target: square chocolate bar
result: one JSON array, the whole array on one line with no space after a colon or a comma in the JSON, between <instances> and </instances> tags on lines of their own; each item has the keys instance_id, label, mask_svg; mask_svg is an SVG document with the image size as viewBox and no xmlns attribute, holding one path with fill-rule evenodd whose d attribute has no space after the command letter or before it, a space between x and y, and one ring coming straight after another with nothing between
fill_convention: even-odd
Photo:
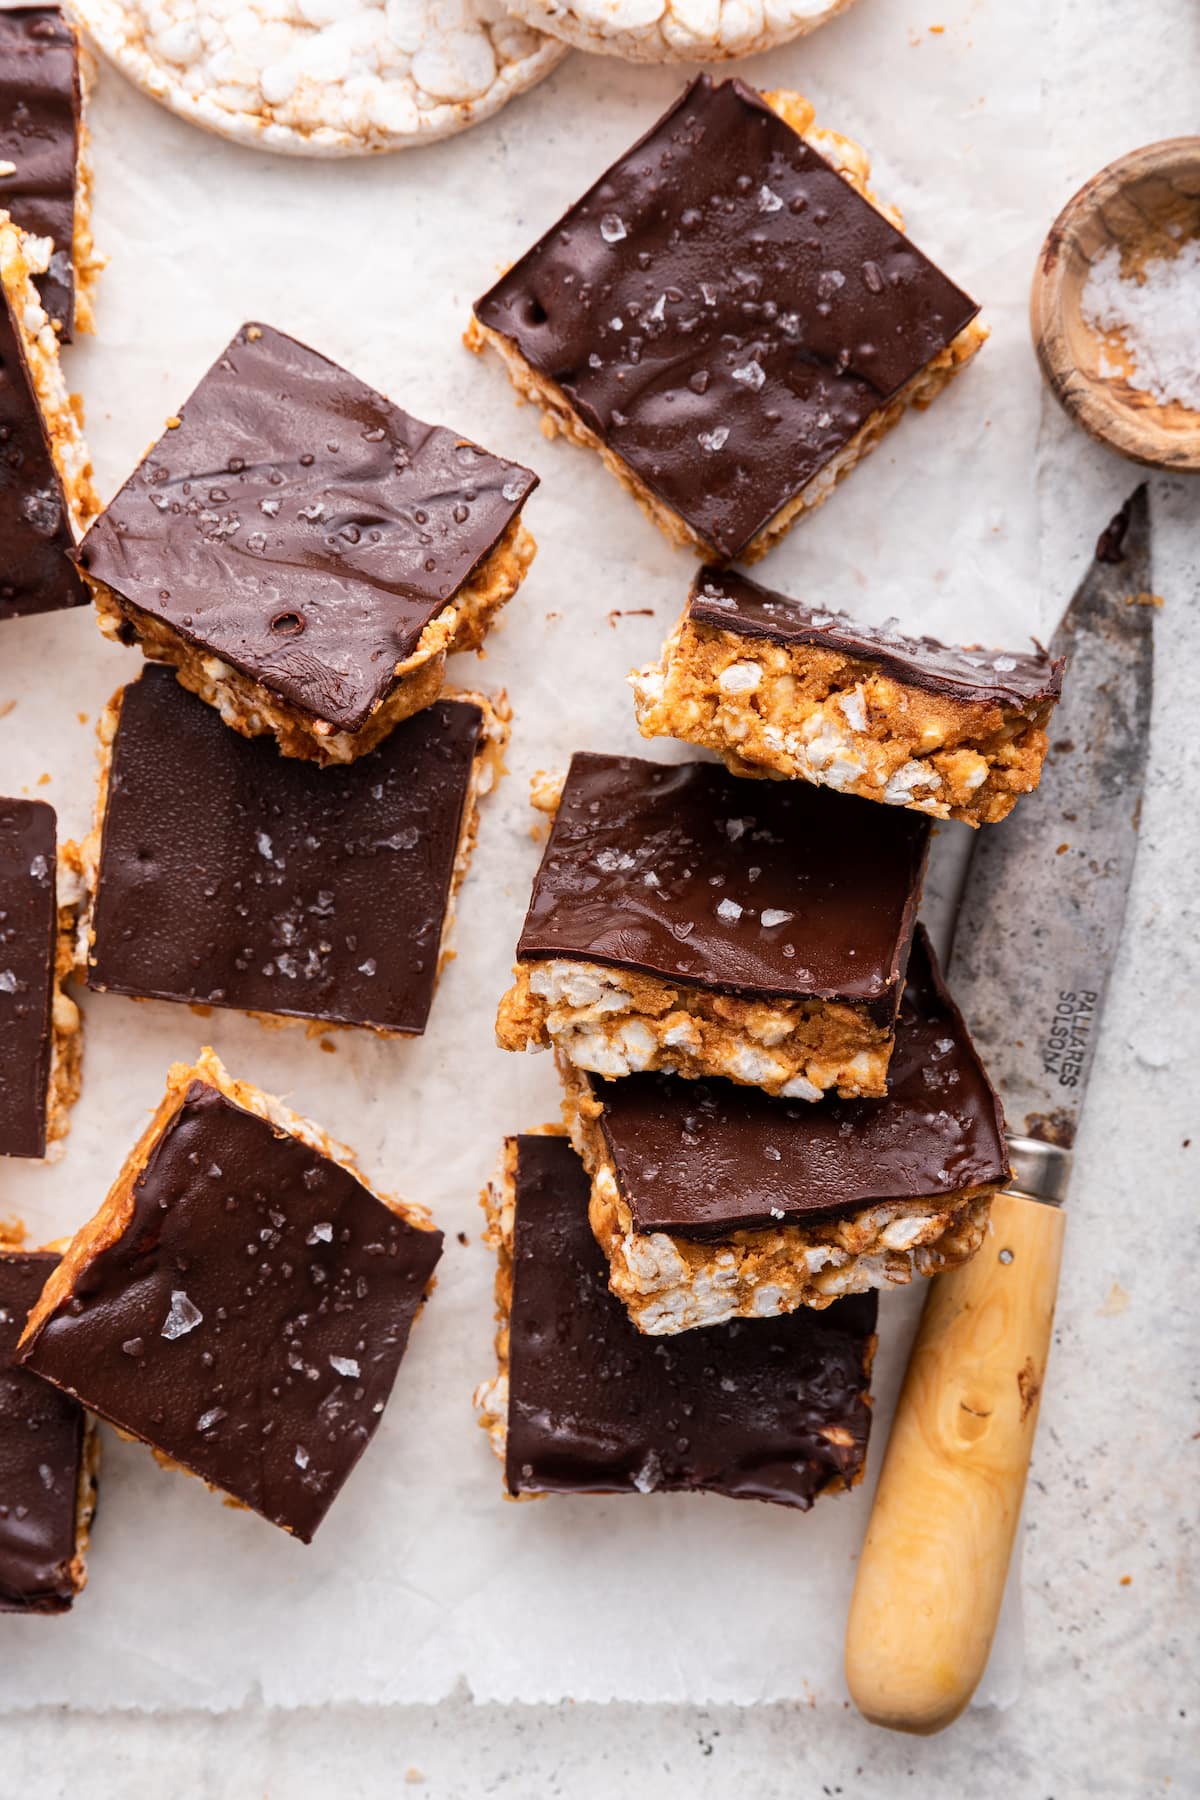
<instances>
[{"instance_id":1,"label":"square chocolate bar","mask_svg":"<svg viewBox=\"0 0 1200 1800\"><path fill-rule=\"evenodd\" d=\"M700 1491L809 1509L819 1495L851 1488L862 1478L871 1420L869 1382L875 1343L876 1295L858 1295L820 1313L806 1311L763 1323L718 1325L666 1344L641 1337L607 1287L607 1266L587 1223L588 1183L580 1162L563 1137L532 1135L507 1140L502 1174L487 1198L491 1240L498 1251L497 1300L499 1373L476 1393L476 1407L504 1464L508 1495Z\"/></svg>"},{"instance_id":2,"label":"square chocolate bar","mask_svg":"<svg viewBox=\"0 0 1200 1800\"><path fill-rule=\"evenodd\" d=\"M942 978L925 932L919 926L912 947L885 1099L796 1104L720 1080L688 1082L655 1073L604 1083L560 1058L568 1130L592 1177L589 1218L610 1266L609 1282L639 1330L656 1336L736 1318L768 1318L800 1307L823 1308L844 1295L902 1283L959 1265L976 1252L986 1231L991 1197L1009 1176L1001 1106Z\"/></svg>"},{"instance_id":3,"label":"square chocolate bar","mask_svg":"<svg viewBox=\"0 0 1200 1800\"><path fill-rule=\"evenodd\" d=\"M1006 818L1020 795L1037 787L1047 747L1046 723L1060 694L1064 659L1052 659L1045 651L1011 652L956 646L854 621L843 613L810 607L737 574L709 566L696 575L684 612L658 662L631 674L639 726L644 737L670 736L714 750L734 774L793 777L876 801L978 825Z\"/></svg>"},{"instance_id":4,"label":"square chocolate bar","mask_svg":"<svg viewBox=\"0 0 1200 1800\"><path fill-rule=\"evenodd\" d=\"M70 559L76 533L100 507L91 479L91 463L59 363L58 340L34 284L50 265L47 241L28 237L0 210L0 620L87 604L87 591Z\"/></svg>"},{"instance_id":5,"label":"square chocolate bar","mask_svg":"<svg viewBox=\"0 0 1200 1800\"><path fill-rule=\"evenodd\" d=\"M442 699L398 727L369 757L325 770L277 754L273 743L227 732L216 713L182 688L165 666L148 665L139 680L118 693L101 723L102 770L97 829L81 848L91 901L87 983L97 990L415 1035L424 1031L447 945L454 900L474 847L479 800L497 779L507 735L506 708L474 695Z\"/></svg>"},{"instance_id":6,"label":"square chocolate bar","mask_svg":"<svg viewBox=\"0 0 1200 1800\"><path fill-rule=\"evenodd\" d=\"M554 1046L577 1067L608 1077L661 1069L690 1077L722 1076L792 1098L816 1100L833 1087L844 1096L883 1094L928 845L928 821L909 812L872 807L797 783L741 782L711 763L658 764L631 758L579 753L572 759L517 950L516 983L500 1005L498 1041L513 1050Z\"/></svg>"},{"instance_id":7,"label":"square chocolate bar","mask_svg":"<svg viewBox=\"0 0 1200 1800\"><path fill-rule=\"evenodd\" d=\"M95 1502L97 1451L94 1429L77 1402L15 1365L15 1351L26 1320L60 1259L54 1253L0 1250L0 1613L55 1614L67 1611L86 1583L85 1560Z\"/></svg>"},{"instance_id":8,"label":"square chocolate bar","mask_svg":"<svg viewBox=\"0 0 1200 1800\"><path fill-rule=\"evenodd\" d=\"M4 165L0 197L18 226L33 237L51 240L52 250L46 272L36 277L36 284L49 319L63 341L70 341L74 329L91 330L90 291L101 264L93 248L90 225L91 174L84 123L79 44L75 29L58 6L19 6L0 11L0 164Z\"/></svg>"},{"instance_id":9,"label":"square chocolate bar","mask_svg":"<svg viewBox=\"0 0 1200 1800\"><path fill-rule=\"evenodd\" d=\"M172 1462L308 1543L378 1428L415 1320L429 1290L444 1241L422 1210L383 1200L367 1187L349 1152L272 1097L231 1077L207 1049L195 1066L174 1065L164 1100L96 1216L75 1235L31 1316L18 1353L21 1364Z\"/></svg>"},{"instance_id":10,"label":"square chocolate bar","mask_svg":"<svg viewBox=\"0 0 1200 1800\"><path fill-rule=\"evenodd\" d=\"M48 1145L64 1137L69 1129L69 1110L79 1094L82 1039L80 1012L63 988L75 965L75 906L59 903L55 811L42 801L0 798L0 1156L44 1157Z\"/></svg>"},{"instance_id":11,"label":"square chocolate bar","mask_svg":"<svg viewBox=\"0 0 1200 1800\"><path fill-rule=\"evenodd\" d=\"M594 448L667 536L715 560L758 557L804 513L814 509L911 406L926 407L977 350L987 333L973 322L978 309L894 224L867 189L868 164L859 147L815 128L811 106L796 94L761 95L743 83L700 76L665 114L478 302L468 343L498 350L520 395L542 407L552 429Z\"/></svg>"},{"instance_id":12,"label":"square chocolate bar","mask_svg":"<svg viewBox=\"0 0 1200 1800\"><path fill-rule=\"evenodd\" d=\"M89 532L76 559L92 587L102 631L176 667L180 680L244 735L273 734L283 754L325 763L350 761L375 747L400 720L430 704L442 689L447 653L479 648L493 617L518 588L535 551L520 512L538 477L443 428L427 425L313 350L265 325L245 324Z\"/></svg>"}]
</instances>

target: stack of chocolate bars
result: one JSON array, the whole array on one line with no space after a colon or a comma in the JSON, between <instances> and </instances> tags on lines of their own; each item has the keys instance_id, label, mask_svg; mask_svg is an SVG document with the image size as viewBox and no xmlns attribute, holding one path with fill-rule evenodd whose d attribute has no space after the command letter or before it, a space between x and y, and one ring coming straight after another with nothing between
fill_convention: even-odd
<instances>
[{"instance_id":1,"label":"stack of chocolate bars","mask_svg":"<svg viewBox=\"0 0 1200 1800\"><path fill-rule=\"evenodd\" d=\"M578 753L557 785L542 777L534 802L554 816L496 1030L505 1049L554 1049L567 1135L511 1138L485 1203L498 1256L498 1374L477 1392L478 1410L504 1463L508 1494L702 1488L807 1507L820 1492L853 1486L865 1464L877 1290L958 1265L977 1251L1008 1165L1000 1107L917 918L932 819L997 822L1038 779L1062 670L1044 655L954 648L802 605L723 566L758 557L833 487L911 404L926 405L984 341L974 304L919 253L866 188L867 162L855 145L816 130L806 102L703 79L478 302L471 343L500 351L521 394L542 406L552 429L595 449L664 532L707 558L659 664L632 674L640 730L712 750L727 766Z\"/></svg>"},{"instance_id":2,"label":"stack of chocolate bars","mask_svg":"<svg viewBox=\"0 0 1200 1800\"><path fill-rule=\"evenodd\" d=\"M550 428L595 449L658 525L706 560L660 663L632 675L640 730L701 746L721 759L670 764L584 752L537 799L553 821L497 1029L506 1048L554 1048L567 1128L511 1138L486 1205L499 1263L499 1371L477 1396L513 1494L699 1489L802 1507L862 1477L878 1289L959 1264L977 1249L1007 1164L1000 1109L916 918L932 819L994 823L1037 781L1061 671L1044 656L954 649L803 606L734 573L818 505L910 406L927 406L985 341L975 305L917 250L873 194L858 146L816 126L806 101L701 79L478 304L469 342L497 349ZM485 795L503 771L508 699L446 688L448 656L478 648L535 554L522 511L538 477L448 429L423 423L325 357L264 324L243 325L103 512L58 350L90 322L93 274L80 51L72 28L54 7L0 11L0 499L0 620L94 603L101 630L147 660L103 712L95 828L59 847L53 810L32 799L0 800L0 1155L40 1158L61 1144L80 1081L80 1013L64 989L73 976L95 991L390 1037L424 1032ZM97 1475L93 1414L307 1542L375 1433L444 1245L425 1209L381 1195L322 1129L193 1047L94 1217L53 1248L0 1244L0 1610L63 1612L81 1587Z\"/></svg>"},{"instance_id":3,"label":"stack of chocolate bars","mask_svg":"<svg viewBox=\"0 0 1200 1800\"><path fill-rule=\"evenodd\" d=\"M69 555L98 508L78 397L69 395L59 353L77 332L90 331L92 290L101 264L91 239L88 140L82 112L88 71L73 28L57 7L16 7L0 12L0 625L15 618L86 605L88 592ZM0 797L0 1155L39 1159L59 1152L81 1084L81 1014L66 990L75 965L79 887L70 853L59 855L55 809L41 801ZM11 1363L26 1311L56 1258L0 1245L0 1605L59 1611L82 1580L82 1558L90 1509L91 1457L78 1408L16 1372Z\"/></svg>"},{"instance_id":4,"label":"stack of chocolate bars","mask_svg":"<svg viewBox=\"0 0 1200 1800\"><path fill-rule=\"evenodd\" d=\"M443 692L448 654L479 646L495 614L517 589L535 549L520 515L537 477L448 430L423 424L323 357L265 326L245 325L62 568L92 591L102 628L152 659L111 701L100 723L101 778L93 832L62 852L74 884L70 904L56 908L54 815L34 802L0 802L0 1020L0 1150L36 1156L66 1129L65 1110L78 1089L78 1014L60 984L75 967L91 990L251 1012L269 1022L303 1021L312 1033L357 1026L386 1037L424 1032L478 825L478 805L502 772L510 709L504 696ZM166 1099L99 1210L56 1255L11 1255L13 1342L4 1344L5 1442L31 1406L85 1407L307 1542L376 1429L443 1244L424 1210L375 1195L346 1152L270 1096L231 1077L209 1050L171 1070ZM0 1573L0 1605L64 1605L83 1577L78 1546L48 1585ZM28 1512L0 1499L0 1560L26 1542ZM76 1532L90 1515L92 1463L79 1440Z\"/></svg>"},{"instance_id":5,"label":"stack of chocolate bars","mask_svg":"<svg viewBox=\"0 0 1200 1800\"><path fill-rule=\"evenodd\" d=\"M244 326L75 552L105 630L153 659L110 703L100 723L101 775L94 831L63 851L75 878L79 921L54 905L54 822L48 808L20 801L0 805L0 868L5 974L0 977L0 1037L13 1042L0 1083L0 1149L39 1156L78 1087L77 1013L54 984L76 963L89 988L306 1022L311 1032L357 1026L385 1036L423 1033L477 829L479 803L500 775L510 713L504 696L443 692L447 654L479 645L495 613L518 587L535 548L520 516L537 477L444 429L422 424L324 358L265 326ZM11 1258L21 1297L4 1376L16 1396L1 1436L49 1389L85 1407L307 1542L376 1429L443 1244L423 1209L382 1199L320 1129L225 1070L209 1050L171 1070L167 1096L98 1212L57 1255ZM0 1576L0 1603L41 1607L40 1588ZM73 1550L51 1598L81 1580L82 1552ZM0 1502L0 1550L27 1531Z\"/></svg>"},{"instance_id":6,"label":"stack of chocolate bars","mask_svg":"<svg viewBox=\"0 0 1200 1800\"><path fill-rule=\"evenodd\" d=\"M88 595L67 555L98 506L77 405L67 393L58 347L89 326L91 288L99 266L90 241L87 136L82 124L83 72L76 34L56 7L25 7L0 11L0 616L0 621L84 604ZM60 1146L80 1083L80 1013L65 990L75 962L75 909L71 871L59 863L56 812L40 800L0 798L0 1156L42 1158ZM19 1234L0 1225L0 1611L65 1612L85 1580L85 1555L94 1500L95 1434L78 1403L16 1367L17 1348L26 1318L58 1260L54 1253L21 1251Z\"/></svg>"},{"instance_id":7,"label":"stack of chocolate bars","mask_svg":"<svg viewBox=\"0 0 1200 1800\"><path fill-rule=\"evenodd\" d=\"M101 512L57 355L73 324L86 326L90 251L79 44L56 8L0 13L0 149L14 217L1 216L0 531L7 552L0 618L94 602L101 629L149 659L104 710L95 827L82 844L57 845L54 812L39 801L0 799L0 1154L40 1158L63 1138L80 1080L80 1016L64 984L305 1023L311 1035L354 1026L387 1037L424 1032L478 826L479 804L501 775L510 714L506 698L446 689L447 657L476 648L523 579L536 550L522 513L538 478L454 431L421 422L326 358L265 325L244 325L107 508ZM0 1609L63 1610L82 1584L96 1462L86 1408L307 1542L375 1431L443 1245L424 1209L376 1195L341 1146L203 1051L171 1069L166 1096L101 1207L70 1241L39 1253L8 1240L0 1257Z\"/></svg>"}]
</instances>

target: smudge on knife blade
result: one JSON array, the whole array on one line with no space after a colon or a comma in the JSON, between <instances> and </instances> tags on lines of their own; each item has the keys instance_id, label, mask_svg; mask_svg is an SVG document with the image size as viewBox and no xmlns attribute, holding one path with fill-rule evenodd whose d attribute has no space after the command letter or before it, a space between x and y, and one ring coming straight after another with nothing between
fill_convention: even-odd
<instances>
[{"instance_id":1,"label":"smudge on knife blade","mask_svg":"<svg viewBox=\"0 0 1200 1800\"><path fill-rule=\"evenodd\" d=\"M1139 488L1128 499L1101 533L1097 541L1094 554L1096 561L1111 565L1120 564L1124 559L1124 542L1129 526L1133 502L1144 489Z\"/></svg>"}]
</instances>

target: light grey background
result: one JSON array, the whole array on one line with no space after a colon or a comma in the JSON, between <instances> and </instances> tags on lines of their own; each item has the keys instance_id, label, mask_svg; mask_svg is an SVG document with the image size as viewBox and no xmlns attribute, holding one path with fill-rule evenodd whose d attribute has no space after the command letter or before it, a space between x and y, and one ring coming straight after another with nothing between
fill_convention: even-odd
<instances>
[{"instance_id":1,"label":"light grey background","mask_svg":"<svg viewBox=\"0 0 1200 1800\"><path fill-rule=\"evenodd\" d=\"M976 1711L931 1743L895 1739L864 1726L848 1706L763 1705L752 1709L612 1706L474 1707L465 1695L434 1709L401 1706L136 1717L38 1710L0 1720L0 1795L186 1796L521 1795L822 1795L1029 1796L1029 1800L1200 1793L1196 1651L1195 1223L1200 1151L1196 800L1200 779L1194 700L1200 648L1200 484L1155 479L1156 585L1167 602L1157 618L1155 738L1138 869L1078 1157L1056 1340L1028 1503L1025 1556L1026 1674L1021 1700L1006 1712ZM1136 144L1200 127L1200 14L1191 0L1046 0L1044 35L1026 49L1045 82L1042 122L1059 176L1054 205L1104 162ZM1038 450L1043 604L1063 602L1086 565L1098 530L1132 486L1137 473L1071 432L1047 400ZM867 89L892 81L896 107L904 107L903 67L862 72ZM573 58L552 80L584 98L586 70ZM933 6L912 12L914 32L938 21ZM512 1619L514 1654L519 1654L521 1619Z\"/></svg>"}]
</instances>

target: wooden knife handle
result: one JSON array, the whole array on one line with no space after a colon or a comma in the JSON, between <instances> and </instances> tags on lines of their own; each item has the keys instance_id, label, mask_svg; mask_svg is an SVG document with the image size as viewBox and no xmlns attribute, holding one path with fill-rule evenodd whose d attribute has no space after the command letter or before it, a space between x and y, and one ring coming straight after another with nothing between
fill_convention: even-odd
<instances>
[{"instance_id":1,"label":"wooden knife handle","mask_svg":"<svg viewBox=\"0 0 1200 1800\"><path fill-rule=\"evenodd\" d=\"M845 1665L850 1694L868 1721L897 1730L931 1734L950 1724L965 1709L985 1669L998 1617L1031 1454L1051 1336L1065 1220L1063 1210L1009 1190L994 1199L989 1236L971 1262L932 1280L900 1397L857 1574L847 1628Z\"/></svg>"}]
</instances>

